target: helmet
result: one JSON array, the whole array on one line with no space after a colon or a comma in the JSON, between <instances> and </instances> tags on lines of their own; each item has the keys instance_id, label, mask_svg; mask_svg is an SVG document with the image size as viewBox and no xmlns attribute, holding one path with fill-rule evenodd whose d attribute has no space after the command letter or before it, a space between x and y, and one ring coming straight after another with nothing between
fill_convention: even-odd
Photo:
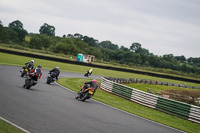
<instances>
[{"instance_id":1,"label":"helmet","mask_svg":"<svg viewBox=\"0 0 200 133\"><path fill-rule=\"evenodd\" d=\"M32 63L34 63L34 60L31 60Z\"/></svg>"},{"instance_id":2,"label":"helmet","mask_svg":"<svg viewBox=\"0 0 200 133\"><path fill-rule=\"evenodd\" d=\"M97 82L94 78L93 82L97 83Z\"/></svg>"},{"instance_id":3,"label":"helmet","mask_svg":"<svg viewBox=\"0 0 200 133\"><path fill-rule=\"evenodd\" d=\"M42 68L42 66L40 65L38 65L37 68Z\"/></svg>"},{"instance_id":4,"label":"helmet","mask_svg":"<svg viewBox=\"0 0 200 133\"><path fill-rule=\"evenodd\" d=\"M59 69L59 66L56 66L57 69Z\"/></svg>"}]
</instances>

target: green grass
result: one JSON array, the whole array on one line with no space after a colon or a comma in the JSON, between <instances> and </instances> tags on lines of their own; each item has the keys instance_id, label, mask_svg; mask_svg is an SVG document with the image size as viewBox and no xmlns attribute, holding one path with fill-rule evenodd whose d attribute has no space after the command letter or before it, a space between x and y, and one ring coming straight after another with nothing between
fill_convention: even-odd
<instances>
[{"instance_id":1,"label":"green grass","mask_svg":"<svg viewBox=\"0 0 200 133\"><path fill-rule=\"evenodd\" d=\"M24 66L25 63L33 59L35 60L35 66L39 65L38 64L42 65L42 67L46 69L50 69L54 68L58 65L59 66L61 71L75 72L78 73L85 73L91 67L78 65L64 63L56 62L45 60L34 58L21 56L8 54L2 53L0 51L0 64L8 65L23 66ZM154 80L171 83L178 84L185 84L189 86L200 87L200 84L193 83L180 81L176 80L167 79L155 77L144 75L132 73L117 71L104 69L98 68L94 68L93 73L93 75L108 76L112 77L129 78L136 78L143 79Z\"/></svg>"},{"instance_id":2,"label":"green grass","mask_svg":"<svg viewBox=\"0 0 200 133\"><path fill-rule=\"evenodd\" d=\"M113 67L122 68L139 71L146 72L155 73L164 75L168 75L178 77L182 77L188 79L192 79L199 80L199 78L200 76L195 74L189 74L173 70L161 68L155 68L151 67L139 66L124 64L120 64L116 62L117 63L111 62L106 62L101 60L97 60L96 58L95 63L96 64L104 66L109 66ZM49 57L53 57L65 59L76 61L77 57L78 56L71 55L67 55L60 53L54 53L50 51L47 49L40 49L42 50L36 49L32 49L21 45L13 44L2 44L1 42L0 47L1 49L5 49L8 50L21 52L26 53L30 53L40 55L44 55ZM27 36L26 39L27 42L30 38L30 36Z\"/></svg>"},{"instance_id":3,"label":"green grass","mask_svg":"<svg viewBox=\"0 0 200 133\"><path fill-rule=\"evenodd\" d=\"M12 45L4 44L0 44L0 48L3 49L9 50L12 51L27 53L32 54L41 55L49 57L52 57L64 59L76 61L76 59L77 61L76 56L72 55L67 55L60 53L55 53L45 50L41 50L33 49L19 45Z\"/></svg>"},{"instance_id":4,"label":"green grass","mask_svg":"<svg viewBox=\"0 0 200 133\"><path fill-rule=\"evenodd\" d=\"M194 123L177 117L166 114L150 108L140 105L111 94L99 89L98 88L93 98L94 99L109 105L120 109L139 116L152 120L177 129L182 130L189 133L200 133L200 128L199 124ZM80 87L83 83L84 82L88 80L84 79L70 78L62 78L58 80L58 83L76 92L80 91ZM100 80L97 80L98 83L100 83Z\"/></svg>"},{"instance_id":5,"label":"green grass","mask_svg":"<svg viewBox=\"0 0 200 133\"><path fill-rule=\"evenodd\" d=\"M101 90L97 90L96 95L95 93L94 99L98 100L102 102L126 111L149 119L169 126L189 132L193 133L195 132L199 132L200 133L200 126L197 124L169 115L137 104L118 97L104 92ZM83 66L64 63L50 61L39 59L27 57L8 54L2 53L0 51L0 64L9 65L20 66L24 66L24 64L32 59L36 60L35 61L35 66L39 64L41 64L42 65L44 69L51 69L58 65L59 67L60 65L61 72L64 71L74 72L81 73L85 73L90 67ZM94 68L93 74L96 75L115 77L128 78L134 78L147 79L160 81L172 83L177 84L182 84L184 83L182 81L172 80L161 78L154 77L143 75L131 73L108 70L98 68ZM64 78L66 79L59 79L58 82L65 85L67 87L77 92L80 90L80 86L82 85L85 80L86 79L68 79ZM192 86L200 87L200 84L196 84L187 82L184 82L186 84ZM98 82L100 82L99 79Z\"/></svg>"},{"instance_id":6,"label":"green grass","mask_svg":"<svg viewBox=\"0 0 200 133\"><path fill-rule=\"evenodd\" d=\"M200 91L199 89L194 89L186 88L171 86L157 85L144 84L134 83L130 84L124 84L127 86L134 88L136 88L142 91L147 92L148 89L151 89L157 92L157 91L172 90L183 90L194 91L198 91L196 90Z\"/></svg>"},{"instance_id":7,"label":"green grass","mask_svg":"<svg viewBox=\"0 0 200 133\"><path fill-rule=\"evenodd\" d=\"M0 119L0 133L25 133L23 131L19 129L4 121Z\"/></svg>"}]
</instances>

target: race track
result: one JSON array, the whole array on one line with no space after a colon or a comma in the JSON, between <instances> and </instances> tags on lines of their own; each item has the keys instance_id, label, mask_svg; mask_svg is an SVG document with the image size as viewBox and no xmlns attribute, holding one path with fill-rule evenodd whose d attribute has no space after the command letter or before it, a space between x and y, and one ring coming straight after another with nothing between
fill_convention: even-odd
<instances>
[{"instance_id":1,"label":"race track","mask_svg":"<svg viewBox=\"0 0 200 133\"><path fill-rule=\"evenodd\" d=\"M99 133L177 133L181 131L179 131L141 118L121 111L115 109L95 101L91 99L84 102L76 100L75 97L76 93L70 91L59 86L54 83L49 85L45 83L48 71L49 70L43 70L43 75L36 86L34 86L29 90L22 87L24 83L25 78L20 77L20 72L21 67L10 66L0 65L0 116L17 125L27 130L32 133ZM70 77L83 78L83 74L74 73L66 72L61 72L60 77ZM101 77L93 75L91 78L100 79Z\"/></svg>"}]
</instances>

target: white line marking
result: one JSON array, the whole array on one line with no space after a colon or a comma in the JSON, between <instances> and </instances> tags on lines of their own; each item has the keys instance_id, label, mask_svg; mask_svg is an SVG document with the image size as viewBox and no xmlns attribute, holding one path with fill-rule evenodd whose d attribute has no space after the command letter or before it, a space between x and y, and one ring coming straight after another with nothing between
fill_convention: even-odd
<instances>
[{"instance_id":1,"label":"white line marking","mask_svg":"<svg viewBox=\"0 0 200 133\"><path fill-rule=\"evenodd\" d=\"M0 117L0 119L1 119L10 124L13 126L14 126L19 129L25 132L26 133L30 133L30 132L15 124L9 121L4 118Z\"/></svg>"},{"instance_id":2,"label":"white line marking","mask_svg":"<svg viewBox=\"0 0 200 133\"><path fill-rule=\"evenodd\" d=\"M101 102L93 99L90 100L92 100L99 103L111 108L115 109L116 110L120 111L124 113L126 113L133 116L138 117L145 120L149 121L162 126L175 130L183 133L187 133L185 132L180 130L172 127L170 127L166 125L164 125L160 123L150 120L146 118L144 118L140 116L138 116L136 115L125 111L114 107ZM65 89L74 93L78 93L76 92L71 90L59 84L55 81L54 81L57 85Z\"/></svg>"}]
</instances>

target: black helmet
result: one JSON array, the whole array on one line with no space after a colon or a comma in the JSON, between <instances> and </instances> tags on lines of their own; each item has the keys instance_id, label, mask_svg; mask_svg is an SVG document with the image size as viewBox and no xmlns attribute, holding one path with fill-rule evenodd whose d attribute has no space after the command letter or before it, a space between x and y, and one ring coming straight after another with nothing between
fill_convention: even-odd
<instances>
[{"instance_id":1,"label":"black helmet","mask_svg":"<svg viewBox=\"0 0 200 133\"><path fill-rule=\"evenodd\" d=\"M38 65L37 68L42 68L42 66L40 65Z\"/></svg>"}]
</instances>

